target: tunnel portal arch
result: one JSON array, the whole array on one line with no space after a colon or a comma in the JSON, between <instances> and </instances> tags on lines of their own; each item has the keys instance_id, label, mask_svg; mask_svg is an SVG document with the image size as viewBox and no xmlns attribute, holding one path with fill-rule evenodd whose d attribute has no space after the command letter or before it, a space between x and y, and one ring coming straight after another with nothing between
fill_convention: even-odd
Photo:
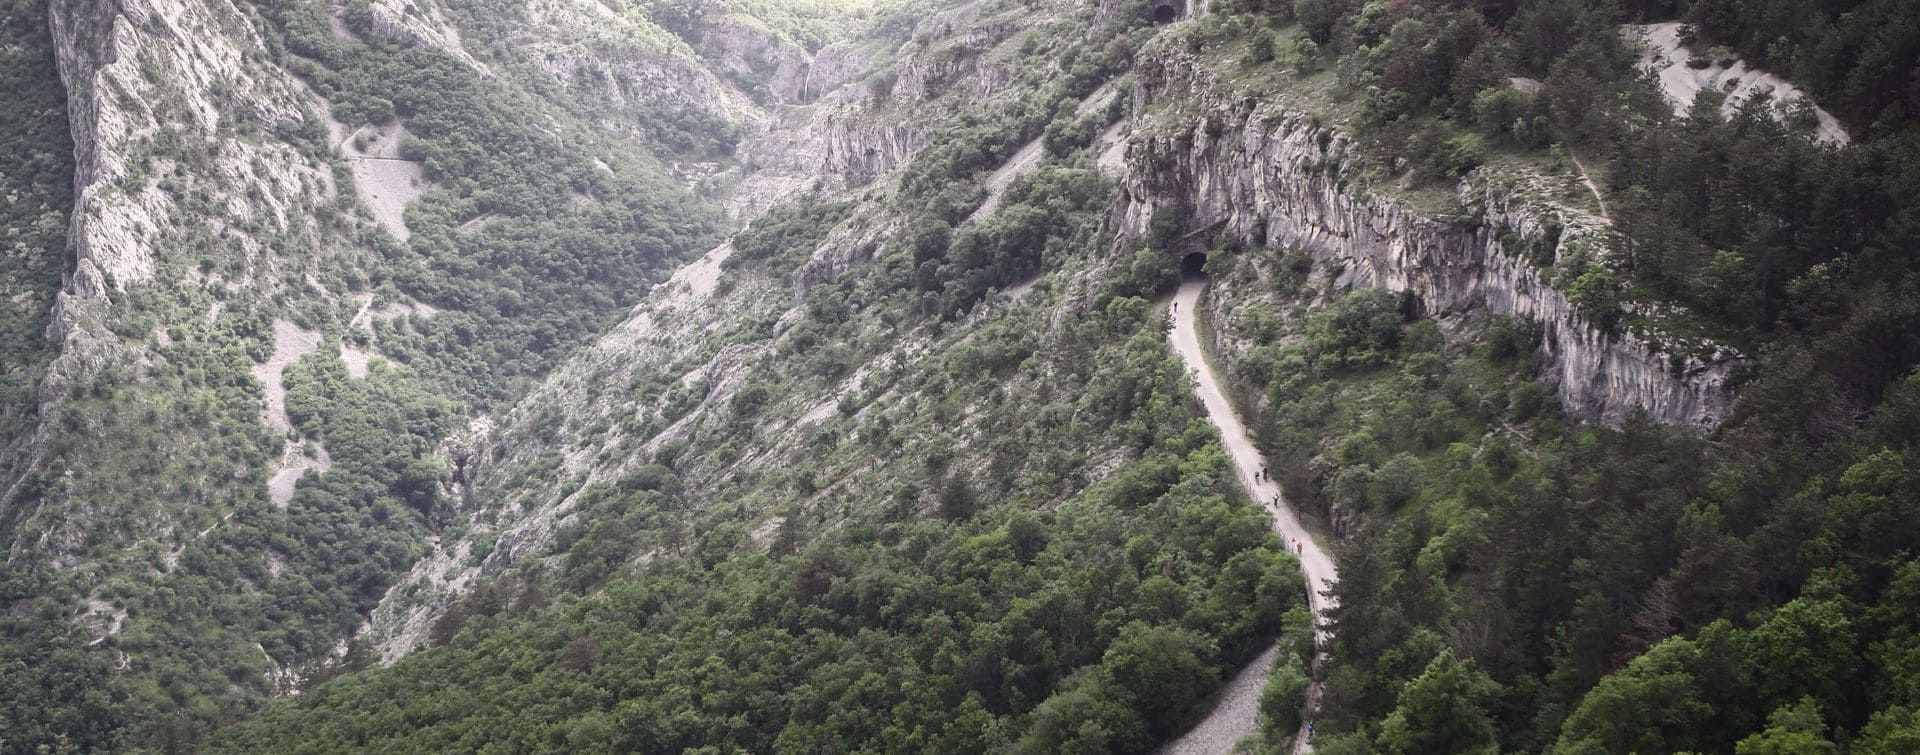
<instances>
[{"instance_id":1,"label":"tunnel portal arch","mask_svg":"<svg viewBox=\"0 0 1920 755\"><path fill-rule=\"evenodd\" d=\"M1184 17L1187 10L1185 0L1160 0L1153 5L1153 22L1158 25L1169 24Z\"/></svg>"},{"instance_id":2,"label":"tunnel portal arch","mask_svg":"<svg viewBox=\"0 0 1920 755\"><path fill-rule=\"evenodd\" d=\"M1208 256L1203 252L1193 252L1180 257L1179 268L1182 278L1200 278L1206 275L1205 266Z\"/></svg>"}]
</instances>

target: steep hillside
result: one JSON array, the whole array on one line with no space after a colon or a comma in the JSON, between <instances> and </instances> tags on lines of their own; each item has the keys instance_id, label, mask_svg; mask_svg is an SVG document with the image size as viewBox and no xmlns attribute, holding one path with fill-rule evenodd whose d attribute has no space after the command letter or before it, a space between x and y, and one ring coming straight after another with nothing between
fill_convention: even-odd
<instances>
[{"instance_id":1,"label":"steep hillside","mask_svg":"<svg viewBox=\"0 0 1920 755\"><path fill-rule=\"evenodd\" d=\"M1171 265L1116 262L1102 228L1114 195L1084 150L1119 110L1107 43L1126 26L1077 42L1091 15L1062 5L1045 25L1014 25L1032 9L985 3L930 18L920 26L952 35L977 62L924 73L910 56L892 90L870 90L886 113L988 97L862 199L825 196L769 214L658 289L630 319L555 374L473 451L465 510L436 555L376 611L370 636L396 664L338 681L310 706L288 706L220 741L232 749L274 748L305 737L337 737L406 749L461 748L475 732L510 727L519 746L606 746L670 750L697 745L810 749L1143 749L1178 732L1222 678L1284 628L1307 633L1296 566L1237 489L1161 338L1162 319L1145 300L1170 277ZM343 727L330 711L395 694L435 707L477 692L507 663L545 666L536 697L568 703L470 708L408 735L386 719ZM714 658L739 674L728 694L687 697ZM1045 159L1047 123L1076 124L1079 140L1053 138L1059 158ZM600 701L561 691L615 681L622 691ZM1079 723L1095 710L1109 722L1093 730ZM628 653L657 656L640 671Z\"/></svg>"},{"instance_id":2,"label":"steep hillside","mask_svg":"<svg viewBox=\"0 0 1920 755\"><path fill-rule=\"evenodd\" d=\"M0 366L19 390L3 449L0 748L278 751L328 744L363 750L1152 751L1203 720L1204 748L1249 731L1258 751L1899 751L1915 737L1916 411L1916 92L1911 10L1895 2L1777 3L1433 3L928 0L876 4L530 0L52 0L44 25L8 25L25 99L4 132L57 155L61 136L34 116L65 102L74 158L6 174L14 246L0 279L24 313ZM1189 325L1271 471L1231 464L1168 339L1176 280ZM1315 547L1307 555L1334 592L1308 599L1296 554L1269 526L1281 489ZM1769 70L1772 88L1660 87L1676 64L1701 75Z\"/></svg>"},{"instance_id":3,"label":"steep hillside","mask_svg":"<svg viewBox=\"0 0 1920 755\"><path fill-rule=\"evenodd\" d=\"M441 552L416 571L417 584L388 599L371 633L386 645L387 657L413 643L447 586L457 594L471 578L545 549L566 521L588 524L576 508L597 487L665 454L682 475L709 483L702 491L718 500L737 496L730 488L760 483L748 469L777 466L842 400L873 393L928 360L928 314L950 319L993 298L994 289L1030 281L1046 269L1031 250L1064 229L1046 227L1069 211L1105 210L1076 173L1072 197L1031 199L1065 204L1039 213L1028 207L1008 227L962 219L1008 184L988 173L1001 159L1013 163L1055 111L1105 122L1111 89L1094 91L1111 70L1095 46L1066 47L1086 61L1079 78L1060 79L1058 67L1019 68L1021 62L1060 51L1057 43L1036 44L1046 29L1020 29L1009 21L1018 11L1003 7L990 17L968 6L924 23L969 46L978 72L912 95L871 88L867 107L910 120L916 112L954 112L953 104L984 93L999 101L960 120L910 139L941 145L915 156L898 177L869 191L872 200L842 199L830 190L768 216L679 273L625 321L558 372L498 424L467 470L472 502L470 538L443 542ZM898 262L919 278L910 293L895 269L890 278L870 279L869 267L881 261L884 249L912 243L925 250ZM885 154L897 128L866 132L863 142L854 141L848 153ZM938 270L940 249L950 237L973 244L966 255ZM824 483L847 471L824 466L811 472ZM849 321L863 311L883 325L865 329ZM485 555L470 557L471 536L492 544ZM862 139L862 135L835 130L834 139ZM725 419L744 409L754 422ZM904 58L905 70L917 70L919 57ZM780 410L762 417L758 403ZM950 222L973 232L958 237ZM1070 15L1055 23L1087 23Z\"/></svg>"},{"instance_id":4,"label":"steep hillside","mask_svg":"<svg viewBox=\"0 0 1920 755\"><path fill-rule=\"evenodd\" d=\"M1877 167L1912 163L1913 125L1896 117L1846 125L1865 142L1842 150L1810 107L1743 90L1736 108L1705 92L1678 116L1653 83L1635 76L1637 35L1606 17L1570 18L1558 3L1522 3L1497 37L1477 37L1458 9L1325 15L1223 11L1155 40L1137 68L1135 131L1119 224L1207 257L1213 345L1285 488L1336 540L1341 579L1319 699L1318 749L1364 751L1901 751L1915 742L1909 662L1916 625L1905 605L1913 576L1915 325L1910 226L1914 173ZM1866 81L1912 64L1916 47L1867 33L1855 17L1770 55L1805 61L1845 43L1878 50L1848 75ZM1896 25L1904 11L1868 2L1854 12ZM1717 17L1723 41L1756 18ZM1571 24L1558 52L1540 24ZM1812 96L1841 104L1857 94L1815 88ZM1297 677L1277 663L1273 690ZM1270 739L1293 732L1269 722Z\"/></svg>"},{"instance_id":5,"label":"steep hillside","mask_svg":"<svg viewBox=\"0 0 1920 755\"><path fill-rule=\"evenodd\" d=\"M0 75L12 96L0 119L0 132L14 157L0 177L6 203L0 213L0 233L5 239L4 255L0 255L0 291L6 292L5 317L0 319L0 436L6 465L18 462L25 429L31 427L36 407L36 380L49 355L46 333L54 295L59 290L68 218L72 203L71 140L64 116L64 91L60 88L52 38L45 24L45 3L17 2L0 9L5 35L0 50Z\"/></svg>"},{"instance_id":6,"label":"steep hillside","mask_svg":"<svg viewBox=\"0 0 1920 755\"><path fill-rule=\"evenodd\" d=\"M1064 530L1086 502L1073 489L1131 485L1158 449L1100 464L1103 435L1072 430L1089 405L1044 388L1090 381L1081 396L1109 395L1084 362L1121 369L1105 352L1137 296L1162 292L1178 261L1199 252L1214 280L1205 319L1277 476L1334 541L1343 566L1319 708L1328 748L1440 751L1497 741L1519 749L1610 747L1633 729L1606 708L1640 678L1628 660L1653 647L1703 676L1737 665L1735 686L1691 692L1730 723L1708 732L1685 714L1666 724L1705 747L1809 732L1807 716L1872 740L1898 736L1900 696L1855 699L1768 671L1766 639L1835 615L1872 627L1823 647L1838 662L1905 639L1892 607L1908 534L1882 518L1908 504L1896 491L1910 347L1883 363L1862 330L1767 319L1792 309L1821 263L1767 257L1732 225L1674 235L1687 176L1635 161L1742 138L1750 154L1723 167L1881 159L1897 141L1831 153L1770 108L1691 110L1683 121L1633 69L1632 40L1608 20L1580 21L1577 35L1499 54L1538 55L1509 69L1472 67L1473 38L1453 52L1410 46L1411 30L1449 18L1335 15L1319 20L1256 8L1212 8L1206 16L1134 38L1112 128L1103 92L1069 81L1050 113L999 121L1005 134L944 128L875 195L819 198L770 215L710 254L551 380L475 450L469 527L376 614L372 636L396 665L340 682L311 704L283 706L223 742L237 749L330 735L435 747L454 732L505 720L528 738L668 750L695 741L798 748L1146 749L1198 713L1127 689L1123 655L1041 665L1051 696L1009 696L1002 672L1019 652L981 643L983 628L1023 616L1015 604L938 605L971 639L954 648L992 673L884 639L925 625L862 609L921 593L890 575L952 568L946 546L974 533L1014 533L1030 515ZM614 673L600 648L642 642L655 636L667 658L719 657L747 683L719 686L675 660L651 667L607 699L514 714L467 709L416 735L388 720L349 723L342 713L394 694L454 705L516 662L546 668L541 683L567 690ZM1875 499L1875 538L1844 517L1820 526L1850 553L1839 566L1818 556L1755 570L1748 554L1804 543L1786 529L1812 505L1781 497L1842 470ZM1116 178L1116 194L1084 221L1098 242L1057 243L1048 205L1080 194L1060 181L1093 165ZM1262 709L1266 745L1284 746L1310 656L1294 623ZM1886 298L1912 275L1884 258L1845 283L1867 293L1860 320L1911 334L1908 310ZM663 585L710 585L681 571L689 559L717 568L769 569L738 599L697 604L662 596ZM893 671L864 676L852 658L793 665L861 635ZM1839 569L1862 575L1846 596L1790 600L1807 578ZM992 343L1029 328L1040 345L995 370ZM1468 109L1396 99L1403 86L1462 92ZM1833 387L1826 398L1786 404L1776 387L1797 379ZM1560 24L1548 3L1500 20L1518 31ZM1421 55L1453 55L1436 82L1403 78ZM743 646L713 643L715 626L772 630ZM1178 622L1204 638L1216 630L1192 602ZM1028 626L1032 647L1059 648L1060 627ZM1800 213L1780 193L1749 198L1772 213ZM1891 660L1858 674L1888 685L1903 676ZM1735 645L1709 664L1687 637ZM541 608L555 591L592 595L576 607ZM1758 299L1700 281L1755 280ZM798 619L817 598L831 617L823 628ZM927 711L979 705L984 715L939 719ZM1838 188L1810 175L1802 192L1827 197ZM758 694L835 704L757 705ZM1818 464L1787 460L1808 446L1825 450ZM604 622L639 612L666 624ZM728 698L683 698L684 684ZM1829 225L1785 214L1812 235ZM1134 414L1104 436L1131 437ZM966 160L982 137L992 161ZM997 288L1011 304L975 305ZM861 721L827 711L888 712ZM1806 353L1834 357L1811 373ZM752 710L746 729L721 723ZM1872 190L1898 196L1898 178Z\"/></svg>"},{"instance_id":7,"label":"steep hillside","mask_svg":"<svg viewBox=\"0 0 1920 755\"><path fill-rule=\"evenodd\" d=\"M732 157L743 134L777 130L764 108L683 40L634 11L570 4L498 8L456 3L54 3L7 14L23 97L12 129L31 160L8 172L13 230L8 299L30 312L8 346L8 383L34 392L11 407L0 528L8 546L6 659L26 663L56 652L73 664L8 679L4 704L31 744L83 706L111 706L92 715L83 747L192 742L210 722L234 719L333 664L388 584L421 554L458 494L444 440L519 395L568 351L612 323L646 285L711 243L730 202L753 177L718 186L704 177L727 172L841 181L824 146L816 163L760 168ZM72 221L62 221L65 172L49 124L72 123ZM807 56L779 27L730 32L765 49ZM57 295L48 278L64 237L74 260ZM573 57L531 51L513 35L535 32ZM50 342L50 366L34 369L41 327ZM62 83L68 118L46 120ZM696 39L717 24L698 19L682 33ZM825 106L802 122L837 117ZM49 701L37 688L67 689Z\"/></svg>"}]
</instances>

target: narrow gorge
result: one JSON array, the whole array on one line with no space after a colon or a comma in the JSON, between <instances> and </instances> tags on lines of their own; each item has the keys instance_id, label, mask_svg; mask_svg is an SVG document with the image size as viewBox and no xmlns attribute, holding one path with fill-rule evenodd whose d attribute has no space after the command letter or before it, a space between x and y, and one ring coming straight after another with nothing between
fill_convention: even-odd
<instances>
[{"instance_id":1,"label":"narrow gorge","mask_svg":"<svg viewBox=\"0 0 1920 755\"><path fill-rule=\"evenodd\" d=\"M1920 491L1920 272L1911 263L1920 16L1894 0L1371 2L1316 0L0 0L0 79L22 95L0 109L0 135L20 156L0 178L0 360L0 752L478 751L1065 752L1899 752L1914 739Z\"/></svg>"}]
</instances>

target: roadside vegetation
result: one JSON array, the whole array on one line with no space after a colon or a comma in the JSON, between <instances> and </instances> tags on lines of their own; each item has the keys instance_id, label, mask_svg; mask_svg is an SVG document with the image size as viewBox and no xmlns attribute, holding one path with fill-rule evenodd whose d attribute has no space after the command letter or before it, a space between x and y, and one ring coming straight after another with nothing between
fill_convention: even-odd
<instances>
[{"instance_id":1,"label":"roadside vegetation","mask_svg":"<svg viewBox=\"0 0 1920 755\"><path fill-rule=\"evenodd\" d=\"M160 281L116 292L117 336L157 356L72 389L51 456L92 470L31 476L19 496L56 503L27 527L84 520L83 571L33 562L0 575L0 751L478 750L1148 752L1192 723L1235 670L1278 641L1258 746L1276 748L1299 727L1313 647L1298 566L1237 486L1169 348L1153 301L1173 285L1175 245L1206 244L1223 367L1276 478L1335 538L1342 576L1314 743L1321 752L1915 751L1920 742L1920 320L1920 138L1914 8L1897 0L1525 0L1505 1L1216 0L1204 17L1155 32L1140 1L1096 29L1093 8L987 4L984 50L912 31L924 5L639 2L662 49L697 44L699 22L748 15L805 50L835 41L844 12L953 71L990 63L1006 75L989 98L926 84L936 102L969 105L893 175L853 192L796 197L740 233L715 297L738 311L661 364L611 365L606 390L643 396L640 411L540 426L540 451L459 507L443 441L471 415L502 413L575 350L619 322L668 269L718 242L728 223L670 171L733 161L742 132L689 110L653 112L616 138L596 130L597 109L519 82L506 61L523 5L495 0L453 3L471 50L500 74L480 78L449 54L375 40L365 2L348 2L344 40L318 0L257 0L271 53L327 99L345 125L402 124L433 188L408 209L405 244L365 220L347 190L313 237L287 234L276 253L317 259L301 305L218 282L246 271L214 229L177 229ZM1372 166L1346 183L1444 218L1463 214L1456 183L1477 169L1552 178L1568 211L1604 213L1622 240L1605 254L1533 261L1609 332L1708 337L1754 357L1735 416L1704 437L1635 418L1617 429L1569 422L1539 359L1540 324L1486 315L1412 320L1415 302L1381 290L1335 291L1304 253L1195 237L1166 209L1141 241L1115 244L1108 216L1119 190L1086 147L1130 107L1130 80L1170 52L1194 57L1226 95L1284 103L1356 136ZM0 106L0 134L28 158L0 179L0 285L24 317L0 320L0 403L31 390L70 199L38 3L0 0L0 72L36 94ZM1621 23L1679 18L1697 38L1795 79L1848 125L1855 146L1824 147L1762 99L1726 117L1711 92L1679 117L1635 67ZM483 577L431 625L422 648L384 668L350 635L438 534L449 539L564 499L551 539ZM284 372L295 436L329 450L332 469L304 477L284 510L265 499L263 473L288 443L259 424L261 385L247 373L271 351L275 318L322 332L326 342ZM709 406L690 367L735 344L744 347L737 390ZM992 170L1038 139L1044 161L975 221ZM895 71L867 79L875 120L910 115ZM353 333L357 294L428 305ZM375 348L390 364L350 378L341 345ZM1163 101L1136 126L1194 128ZM326 129L313 119L288 138L321 156ZM471 543L474 564L507 547L497 531ZM1103 85L1120 91L1110 107L1079 110ZM621 471L589 484L579 465Z\"/></svg>"},{"instance_id":2,"label":"roadside vegetation","mask_svg":"<svg viewBox=\"0 0 1920 755\"><path fill-rule=\"evenodd\" d=\"M808 290L802 317L775 338L774 359L755 369L727 407L620 480L588 488L548 558L529 560L463 600L434 626L428 646L388 668L351 673L215 737L215 751L277 750L320 739L404 751L464 749L502 740L520 749L696 749L1147 752L1192 724L1227 677L1281 635L1300 658L1309 624L1298 566L1239 488L1164 339L1165 322L1136 291L1152 297L1167 278L1135 279L1098 231L1113 187L1078 155L1017 180L994 217L959 229L945 248L909 231L894 235L868 267ZM781 427L856 366L908 342L926 344L917 366L877 376L820 425L775 468L742 459L751 439ZM736 275L786 275L787 261L851 219L825 204L818 212L780 212L747 236ZM1048 326L1071 281L1119 265L1097 298ZM945 281L981 280L979 293L913 286L910 275L931 261ZM1018 303L992 299L994 290L1045 270L1045 281ZM707 469L732 469L723 482L699 484ZM1004 252L954 254L963 243ZM374 703L410 699L403 709Z\"/></svg>"},{"instance_id":3,"label":"roadside vegetation","mask_svg":"<svg viewBox=\"0 0 1920 755\"><path fill-rule=\"evenodd\" d=\"M1907 751L1917 741L1911 662L1920 625L1911 611L1920 463L1920 340L1920 273L1909 254L1916 146L1911 93L1869 83L1904 77L1915 61L1910 37L1869 31L1913 26L1900 3L1837 3L1788 11L1716 3L1300 4L1244 4L1193 30L1196 46L1249 67L1280 66L1309 94L1301 105L1355 131L1400 187L1450 186L1466 168L1570 170L1569 151L1585 156L1625 243L1563 283L1581 306L1615 328L1709 337L1754 355L1734 418L1705 437L1636 420L1616 429L1575 426L1562 417L1538 359L1539 325L1497 317L1407 322L1403 302L1381 292L1329 290L1301 253L1216 244L1213 262L1236 385L1288 490L1341 535L1339 606L1319 725L1321 752ZM1856 145L1824 147L1760 97L1726 117L1710 92L1680 117L1637 72L1618 23L1680 17L1693 23L1701 45L1728 44L1758 64L1788 74L1846 122ZM1326 75L1354 95L1313 88ZM1273 737L1292 733L1277 717Z\"/></svg>"}]
</instances>

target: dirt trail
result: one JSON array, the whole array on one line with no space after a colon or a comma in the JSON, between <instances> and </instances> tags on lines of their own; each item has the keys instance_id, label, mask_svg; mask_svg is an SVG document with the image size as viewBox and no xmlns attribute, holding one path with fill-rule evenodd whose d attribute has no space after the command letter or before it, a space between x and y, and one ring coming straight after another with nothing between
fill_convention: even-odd
<instances>
[{"instance_id":1,"label":"dirt trail","mask_svg":"<svg viewBox=\"0 0 1920 755\"><path fill-rule=\"evenodd\" d=\"M1032 171L1046 156L1044 138L1035 138L1019 150L989 176L986 182L987 196L980 206L966 218L965 223L970 223L989 216L997 207L1004 193L1016 179ZM1103 85L1085 98L1076 108L1075 115L1081 117L1107 106L1119 93L1109 82Z\"/></svg>"},{"instance_id":2,"label":"dirt trail","mask_svg":"<svg viewBox=\"0 0 1920 755\"><path fill-rule=\"evenodd\" d=\"M1195 377L1195 393L1201 398L1210 421L1218 428L1240 484L1273 515L1274 529L1288 545L1297 541L1303 548L1298 555L1309 587L1309 605L1317 620L1324 621L1333 601L1327 593L1338 579L1335 562L1303 525L1275 482L1255 479L1257 471L1269 468L1235 413L1202 349L1195 314L1207 283L1205 279L1184 280L1175 295L1171 340L1177 354ZM1257 730L1259 697L1276 654L1270 648L1235 676L1207 716L1189 732L1160 751L1169 755L1229 753L1237 741ZM1311 752L1304 728L1296 735L1293 752ZM1309 707L1317 695L1317 682L1310 692ZM1324 645L1324 629L1316 630L1316 638Z\"/></svg>"},{"instance_id":3,"label":"dirt trail","mask_svg":"<svg viewBox=\"0 0 1920 755\"><path fill-rule=\"evenodd\" d=\"M352 296L359 308L349 322L349 327L371 335L375 333L373 324L378 321L390 320L410 315L421 318L428 318L437 314L439 310L429 305L407 298L386 303L377 309L372 306L374 294L364 292Z\"/></svg>"},{"instance_id":4,"label":"dirt trail","mask_svg":"<svg viewBox=\"0 0 1920 755\"><path fill-rule=\"evenodd\" d=\"M1586 167L1575 152L1569 147L1568 153L1580 174L1583 181L1596 200L1602 217L1611 220L1610 212L1603 195L1601 191L1590 175Z\"/></svg>"}]
</instances>

